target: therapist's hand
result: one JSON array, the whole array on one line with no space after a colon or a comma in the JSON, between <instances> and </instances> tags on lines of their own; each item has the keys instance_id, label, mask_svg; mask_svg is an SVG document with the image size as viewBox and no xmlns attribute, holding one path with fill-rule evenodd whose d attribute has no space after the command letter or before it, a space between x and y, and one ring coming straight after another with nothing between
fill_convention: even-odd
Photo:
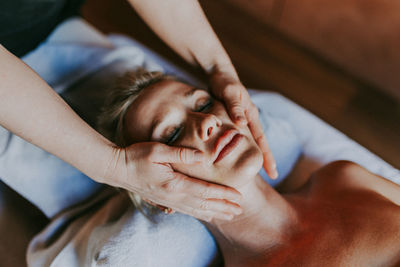
<instances>
[{"instance_id":1,"label":"therapist's hand","mask_svg":"<svg viewBox=\"0 0 400 267\"><path fill-rule=\"evenodd\" d=\"M190 215L202 220L209 221L212 219L217 219L228 220L241 213L241 207L237 204L241 198L240 193L235 189L225 186L210 183L197 179L186 176L173 170L170 164L173 163L194 164L203 160L203 153L192 149L176 147L171 147L162 143L152 142L146 143L137 143L125 148L114 148L114 160L108 169L108 173L113 179L104 182L114 186L120 187L138 194L146 201L170 208L177 211Z\"/></svg>"},{"instance_id":2,"label":"therapist's hand","mask_svg":"<svg viewBox=\"0 0 400 267\"><path fill-rule=\"evenodd\" d=\"M231 119L238 125L245 125L247 124L256 142L260 148L263 154L263 166L270 178L276 179L278 175L276 168L276 163L272 154L269 148L267 140L263 132L262 126L259 119L258 109L252 102L246 88L241 83L236 74L232 76L229 72L215 71L210 74L211 90L216 97L224 101Z\"/></svg>"}]
</instances>

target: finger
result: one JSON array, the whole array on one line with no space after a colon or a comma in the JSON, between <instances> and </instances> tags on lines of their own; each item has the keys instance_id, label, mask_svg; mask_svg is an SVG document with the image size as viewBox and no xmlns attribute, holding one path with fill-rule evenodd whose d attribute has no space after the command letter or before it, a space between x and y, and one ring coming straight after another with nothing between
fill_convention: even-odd
<instances>
[{"instance_id":1,"label":"finger","mask_svg":"<svg viewBox=\"0 0 400 267\"><path fill-rule=\"evenodd\" d=\"M230 221L235 217L232 214L223 212L219 213L211 212L203 211L205 212L199 212L200 215L198 217L194 216L197 218L204 221L209 222L210 222L217 219L217 220ZM201 217L201 216L205 218L204 219L202 218Z\"/></svg>"},{"instance_id":2,"label":"finger","mask_svg":"<svg viewBox=\"0 0 400 267\"><path fill-rule=\"evenodd\" d=\"M251 110L248 111L248 121L249 121L248 125L251 132L257 144L261 150L263 155L263 166L268 175L273 179L275 179L278 177L278 173L276 169L276 163L265 136L259 119L257 107L253 106Z\"/></svg>"},{"instance_id":3,"label":"finger","mask_svg":"<svg viewBox=\"0 0 400 267\"><path fill-rule=\"evenodd\" d=\"M199 200L193 200L196 198L190 198L187 200L178 202L177 204L175 200L171 200L165 199L164 201L167 206L171 208L174 212L178 212L192 216L198 219L210 222L212 219L217 218L223 220L231 220L236 214L232 212L222 211L218 211L207 209L208 204L206 204L201 207L200 205L201 201ZM157 205L157 207L167 207L162 205ZM212 206L212 204L209 205ZM164 211L164 209L161 210Z\"/></svg>"},{"instance_id":4,"label":"finger","mask_svg":"<svg viewBox=\"0 0 400 267\"><path fill-rule=\"evenodd\" d=\"M227 101L229 100L225 100L227 104L227 108L230 116L235 124L245 125L247 122L245 115L245 109L240 101L241 100L233 100L230 102Z\"/></svg>"},{"instance_id":5,"label":"finger","mask_svg":"<svg viewBox=\"0 0 400 267\"><path fill-rule=\"evenodd\" d=\"M247 123L245 113L245 108L243 104L243 96L242 94L243 90L246 94L247 93L246 89L242 86L235 84L237 85L230 85L224 88L222 99L224 102L227 108L229 114L231 118L234 123L241 124L243 125Z\"/></svg>"},{"instance_id":6,"label":"finger","mask_svg":"<svg viewBox=\"0 0 400 267\"><path fill-rule=\"evenodd\" d=\"M247 125L247 120L245 115L246 105L246 99L250 99L246 88L239 82L235 82L224 86L222 91L217 89L216 94L225 104L227 108L229 116L235 124L242 125Z\"/></svg>"},{"instance_id":7,"label":"finger","mask_svg":"<svg viewBox=\"0 0 400 267\"><path fill-rule=\"evenodd\" d=\"M167 207L171 208L167 214L173 213L177 211L182 213L187 214L202 220L207 221L214 219L227 220L231 220L235 216L241 214L243 211L241 207L237 204L233 202L227 200L213 199L201 199L194 197L190 196L187 198L180 198L185 200L176 203L176 198L170 199L164 199L162 204L155 204L155 206L159 208L164 212L166 211Z\"/></svg>"},{"instance_id":8,"label":"finger","mask_svg":"<svg viewBox=\"0 0 400 267\"><path fill-rule=\"evenodd\" d=\"M178 212L192 216L198 219L206 221L210 221L214 218L216 217L225 220L230 220L234 217L234 213L225 213L222 216L218 214L219 212L209 210L205 210L198 207L196 208L192 205L187 205L188 201L182 201L178 203L174 200L163 199L163 205L157 204L153 205L156 207L167 214ZM171 212L166 207L170 207Z\"/></svg>"},{"instance_id":9,"label":"finger","mask_svg":"<svg viewBox=\"0 0 400 267\"><path fill-rule=\"evenodd\" d=\"M161 205L158 204L145 198L142 198L143 201L151 205L168 214L171 214L175 212L171 209L165 206Z\"/></svg>"},{"instance_id":10,"label":"finger","mask_svg":"<svg viewBox=\"0 0 400 267\"><path fill-rule=\"evenodd\" d=\"M203 210L207 210L216 212L220 212L231 213L235 215L239 215L243 212L242 208L237 203L231 202L225 199L208 199L192 198L192 199L187 202L187 203L192 205L193 208L195 208Z\"/></svg>"},{"instance_id":11,"label":"finger","mask_svg":"<svg viewBox=\"0 0 400 267\"><path fill-rule=\"evenodd\" d=\"M184 193L192 196L201 198L206 199L225 199L236 202L240 202L242 197L240 193L235 189L227 186L215 184L205 181L189 177L177 172L174 172L175 178L168 182L168 187L176 187L172 190L175 192Z\"/></svg>"},{"instance_id":12,"label":"finger","mask_svg":"<svg viewBox=\"0 0 400 267\"><path fill-rule=\"evenodd\" d=\"M279 175L277 169L276 163L271 152L269 151L265 153L263 153L264 163L263 161L263 166L270 178L275 179L277 179Z\"/></svg>"},{"instance_id":13,"label":"finger","mask_svg":"<svg viewBox=\"0 0 400 267\"><path fill-rule=\"evenodd\" d=\"M194 149L187 148L181 147L172 147L164 144L160 144L157 149L155 149L150 157L153 162L164 163L174 163L189 164L193 164L197 162L200 162L204 160L204 155L201 151Z\"/></svg>"},{"instance_id":14,"label":"finger","mask_svg":"<svg viewBox=\"0 0 400 267\"><path fill-rule=\"evenodd\" d=\"M156 203L148 199L142 197L141 199L145 202L153 206L160 207L158 206L161 206Z\"/></svg>"},{"instance_id":15,"label":"finger","mask_svg":"<svg viewBox=\"0 0 400 267\"><path fill-rule=\"evenodd\" d=\"M256 142L257 142L258 146L261 148L263 156L263 166L269 177L273 179L277 179L278 177L278 173L276 167L276 163L272 153L268 145L268 143L264 134L258 138Z\"/></svg>"},{"instance_id":16,"label":"finger","mask_svg":"<svg viewBox=\"0 0 400 267\"><path fill-rule=\"evenodd\" d=\"M224 213L225 215L229 215L233 217L239 215L243 212L242 208L237 204L226 200L212 199L206 199L194 198L192 197L185 200L183 205L177 208L180 212L191 215L197 217L204 212L210 216L214 217L218 217L218 214Z\"/></svg>"},{"instance_id":17,"label":"finger","mask_svg":"<svg viewBox=\"0 0 400 267\"><path fill-rule=\"evenodd\" d=\"M229 221L233 219L234 217L235 216L231 213L223 212L216 212L207 210L195 209L190 208L188 209L185 208L178 212L180 212L189 215L203 221L210 222L216 219L220 220Z\"/></svg>"}]
</instances>

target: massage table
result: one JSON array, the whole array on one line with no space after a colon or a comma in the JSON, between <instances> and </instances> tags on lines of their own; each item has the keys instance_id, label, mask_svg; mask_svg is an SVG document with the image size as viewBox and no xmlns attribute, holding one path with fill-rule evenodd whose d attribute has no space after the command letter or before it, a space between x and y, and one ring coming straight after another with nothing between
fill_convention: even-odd
<instances>
[{"instance_id":1,"label":"massage table","mask_svg":"<svg viewBox=\"0 0 400 267\"><path fill-rule=\"evenodd\" d=\"M72 18L60 24L43 44L22 59L51 85L74 109L80 116L93 126L106 91L98 89L110 87L115 77L132 68L143 67L149 70L158 70L177 76L190 83L202 86L201 82L136 41L121 35L104 35L80 18ZM64 208L85 201L86 195L79 193L86 188L94 194L103 187L88 179L73 179L84 175L56 158L0 128L0 177L3 181L0 187L0 210L1 214L0 233L2 240L0 254L1 262L8 266L19 266L26 260L20 258L25 254L27 241ZM255 105L264 107L261 111L281 120L277 121L266 121L265 116L261 116L261 121L265 129L272 150L278 163L279 179L270 183L275 187L286 177L296 163L296 175L306 177L321 166L335 160L351 160L363 166L369 170L400 185L400 171L309 112L278 93L249 89ZM45 171L49 172L49 168L52 170L49 175L61 175L70 182L65 186L76 195L72 201L69 196L53 194L43 196L41 189L51 191L60 188L60 183L48 184L46 179L41 179L41 174ZM35 179L35 185L41 190L31 190L32 183L31 179ZM285 129L285 135L273 129ZM262 169L261 174L266 177L265 173ZM10 232L10 224L14 230Z\"/></svg>"}]
</instances>

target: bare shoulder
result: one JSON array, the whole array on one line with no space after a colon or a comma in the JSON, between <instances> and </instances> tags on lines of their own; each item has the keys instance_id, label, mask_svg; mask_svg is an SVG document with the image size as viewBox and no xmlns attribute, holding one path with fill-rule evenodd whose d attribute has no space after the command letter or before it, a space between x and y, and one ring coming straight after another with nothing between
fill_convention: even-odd
<instances>
[{"instance_id":1,"label":"bare shoulder","mask_svg":"<svg viewBox=\"0 0 400 267\"><path fill-rule=\"evenodd\" d=\"M361 166L351 161L336 161L326 165L313 173L310 179L311 187L319 189L317 191L321 193L334 192L338 190L344 190L348 189L353 190L363 190L375 192L395 203L396 205L400 205L400 186L382 177L370 172Z\"/></svg>"},{"instance_id":2,"label":"bare shoulder","mask_svg":"<svg viewBox=\"0 0 400 267\"><path fill-rule=\"evenodd\" d=\"M299 243L303 248L298 258L306 263L313 262L317 259L324 263L331 262L340 262L331 266L340 266L344 265L353 266L367 266L374 262L379 266L398 266L400 258L400 186L370 172L364 168L352 162L346 161L335 161L314 172L307 184L298 193L303 202L302 206L298 205L306 229L299 240L303 240L313 235L315 244L319 246L320 250L315 250L316 246L306 247L303 243ZM350 259L347 255L353 255Z\"/></svg>"}]
</instances>

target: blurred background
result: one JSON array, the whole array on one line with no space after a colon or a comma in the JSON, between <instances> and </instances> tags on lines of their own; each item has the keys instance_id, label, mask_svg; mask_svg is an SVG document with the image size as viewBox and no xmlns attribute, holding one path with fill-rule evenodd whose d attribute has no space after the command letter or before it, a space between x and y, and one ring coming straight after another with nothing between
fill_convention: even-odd
<instances>
[{"instance_id":1,"label":"blurred background","mask_svg":"<svg viewBox=\"0 0 400 267\"><path fill-rule=\"evenodd\" d=\"M337 1L323 0L201 0L200 3L211 23L231 57L242 81L246 87L276 91L284 95L312 112L349 136L396 167L400 168L400 18L400 2L388 0L341 0ZM196 75L201 76L200 71L187 65L171 50L158 39L136 14L125 0L87 0L82 9L82 16L104 33L117 32L129 35Z\"/></svg>"}]
</instances>

